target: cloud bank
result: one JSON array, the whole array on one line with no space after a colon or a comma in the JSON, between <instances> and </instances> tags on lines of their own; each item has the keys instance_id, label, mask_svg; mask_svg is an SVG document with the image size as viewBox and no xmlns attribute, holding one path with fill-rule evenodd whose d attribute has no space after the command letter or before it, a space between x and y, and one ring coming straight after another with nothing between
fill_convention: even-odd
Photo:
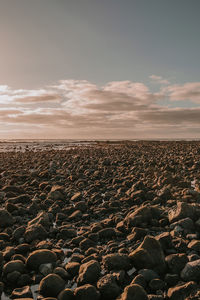
<instances>
[{"instance_id":1,"label":"cloud bank","mask_svg":"<svg viewBox=\"0 0 200 300\"><path fill-rule=\"evenodd\" d=\"M152 138L200 138L200 94L200 82L194 82L177 85L170 84L170 82L160 76L152 75L150 77L152 81L159 85L158 90L153 92L150 88L143 83L139 82L123 81L117 81L109 82L105 85L100 87L86 80L61 80L53 85L47 86L41 89L32 90L14 89L5 85L0 86L0 138L67 138L90 139L129 139L139 138L143 139ZM181 104L184 102L188 103L187 108Z\"/></svg>"}]
</instances>

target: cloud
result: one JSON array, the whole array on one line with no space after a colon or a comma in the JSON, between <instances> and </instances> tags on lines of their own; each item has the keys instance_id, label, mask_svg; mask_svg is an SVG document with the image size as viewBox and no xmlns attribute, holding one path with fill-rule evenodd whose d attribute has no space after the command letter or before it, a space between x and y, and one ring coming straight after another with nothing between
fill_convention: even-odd
<instances>
[{"instance_id":1,"label":"cloud","mask_svg":"<svg viewBox=\"0 0 200 300\"><path fill-rule=\"evenodd\" d=\"M139 116L140 120L151 124L161 124L159 125L165 124L169 125L198 124L200 125L200 108L186 108L188 109L182 108L164 109L160 108L159 110L155 110L143 111L139 113Z\"/></svg>"},{"instance_id":2,"label":"cloud","mask_svg":"<svg viewBox=\"0 0 200 300\"><path fill-rule=\"evenodd\" d=\"M161 76L153 75L149 76L150 79L156 83L161 84L168 85L171 83L169 81L165 79Z\"/></svg>"},{"instance_id":3,"label":"cloud","mask_svg":"<svg viewBox=\"0 0 200 300\"><path fill-rule=\"evenodd\" d=\"M172 85L163 89L163 92L168 94L169 98L173 101L189 100L195 103L200 103L200 82L192 82L190 83L186 83L182 85Z\"/></svg>"},{"instance_id":4,"label":"cloud","mask_svg":"<svg viewBox=\"0 0 200 300\"><path fill-rule=\"evenodd\" d=\"M49 94L48 93L41 95L20 97L15 97L15 101L18 103L29 103L46 102L60 102L62 99L60 95L56 94Z\"/></svg>"},{"instance_id":5,"label":"cloud","mask_svg":"<svg viewBox=\"0 0 200 300\"><path fill-rule=\"evenodd\" d=\"M30 137L76 138L143 138L161 136L184 136L193 134L192 127L196 128L194 131L196 136L199 134L197 129L200 124L200 107L193 107L183 108L179 106L172 108L169 101L180 100L193 99L197 104L199 100L200 88L200 83L187 83L183 85L170 85L156 92L152 92L145 84L139 82L123 81L115 81L109 82L102 87L85 80L62 80L53 85L34 90L15 89L5 86L0 88L0 137L5 137L8 132L8 128L12 128L9 134L12 136L12 132L18 132L17 136L30 133ZM161 77L153 75L156 80L163 80Z\"/></svg>"}]
</instances>

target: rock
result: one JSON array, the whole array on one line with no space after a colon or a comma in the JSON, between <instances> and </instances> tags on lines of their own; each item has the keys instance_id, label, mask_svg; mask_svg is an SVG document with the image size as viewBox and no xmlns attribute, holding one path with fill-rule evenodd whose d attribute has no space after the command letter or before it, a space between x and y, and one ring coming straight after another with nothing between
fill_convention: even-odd
<instances>
[{"instance_id":1,"label":"rock","mask_svg":"<svg viewBox=\"0 0 200 300\"><path fill-rule=\"evenodd\" d=\"M82 285L88 283L93 284L91 283L96 283L100 275L100 271L101 271L100 265L97 261L93 260L90 261L85 263L80 266L78 279L77 280L78 285Z\"/></svg>"},{"instance_id":2,"label":"rock","mask_svg":"<svg viewBox=\"0 0 200 300\"><path fill-rule=\"evenodd\" d=\"M56 185L52 187L51 190L48 195L49 198L55 201L59 200L63 200L65 199L63 189L61 186L57 185Z\"/></svg>"},{"instance_id":3,"label":"rock","mask_svg":"<svg viewBox=\"0 0 200 300\"><path fill-rule=\"evenodd\" d=\"M151 206L145 205L141 207L140 207L133 212L129 214L125 217L125 222L128 226L129 227L141 225L143 223L150 223L152 219L159 219L162 213L162 210L157 206Z\"/></svg>"},{"instance_id":4,"label":"rock","mask_svg":"<svg viewBox=\"0 0 200 300\"><path fill-rule=\"evenodd\" d=\"M57 258L56 254L52 251L46 249L42 249L40 250L36 250L31 253L30 254L27 259L26 264L29 269L34 270L38 270L41 264L45 264L50 263L54 264L56 262Z\"/></svg>"},{"instance_id":5,"label":"rock","mask_svg":"<svg viewBox=\"0 0 200 300\"><path fill-rule=\"evenodd\" d=\"M29 195L25 194L21 194L21 195L15 197L9 198L8 203L18 204L19 203L26 204L30 202L30 198Z\"/></svg>"},{"instance_id":6,"label":"rock","mask_svg":"<svg viewBox=\"0 0 200 300\"><path fill-rule=\"evenodd\" d=\"M161 290L165 287L165 282L160 279L152 279L149 283L149 287L150 287L152 291Z\"/></svg>"},{"instance_id":7,"label":"rock","mask_svg":"<svg viewBox=\"0 0 200 300\"><path fill-rule=\"evenodd\" d=\"M164 300L164 297L161 295L148 294L148 300Z\"/></svg>"},{"instance_id":8,"label":"rock","mask_svg":"<svg viewBox=\"0 0 200 300\"><path fill-rule=\"evenodd\" d=\"M103 299L111 299L109 300L115 299L119 295L121 290L118 284L117 285L116 277L111 274L108 274L99 279L99 280L97 283L97 287L100 292L101 295Z\"/></svg>"},{"instance_id":9,"label":"rock","mask_svg":"<svg viewBox=\"0 0 200 300\"><path fill-rule=\"evenodd\" d=\"M165 279L164 277L166 284L167 282L167 285L171 287L172 286L174 286L178 283L179 279L180 279L178 274L171 274L167 273L165 276Z\"/></svg>"},{"instance_id":10,"label":"rock","mask_svg":"<svg viewBox=\"0 0 200 300\"><path fill-rule=\"evenodd\" d=\"M148 231L147 229L136 227L133 228L131 233L132 237L131 239L133 240L137 240L136 241L141 239L142 238L143 238L147 235Z\"/></svg>"},{"instance_id":11,"label":"rock","mask_svg":"<svg viewBox=\"0 0 200 300\"><path fill-rule=\"evenodd\" d=\"M199 281L200 279L200 259L198 260L192 261L187 263L184 268L181 272L181 278L185 281Z\"/></svg>"},{"instance_id":12,"label":"rock","mask_svg":"<svg viewBox=\"0 0 200 300\"><path fill-rule=\"evenodd\" d=\"M109 254L103 257L103 259L102 259L104 267L109 271L114 270L126 270L126 271L130 269L131 267L131 261L128 255L124 254L121 254L116 253L112 254Z\"/></svg>"},{"instance_id":13,"label":"rock","mask_svg":"<svg viewBox=\"0 0 200 300\"><path fill-rule=\"evenodd\" d=\"M76 262L70 262L66 264L65 267L66 271L72 276L72 278L75 276L79 273L80 263Z\"/></svg>"},{"instance_id":14,"label":"rock","mask_svg":"<svg viewBox=\"0 0 200 300\"><path fill-rule=\"evenodd\" d=\"M138 271L138 274L140 274L145 278L146 282L149 282L154 279L158 279L159 278L158 274L154 271L150 269L142 269Z\"/></svg>"},{"instance_id":15,"label":"rock","mask_svg":"<svg viewBox=\"0 0 200 300\"><path fill-rule=\"evenodd\" d=\"M168 214L169 222L172 223L177 221L181 219L188 218L186 217L193 219L194 213L194 207L190 204L183 202L178 202L178 203L175 209L171 209Z\"/></svg>"},{"instance_id":16,"label":"rock","mask_svg":"<svg viewBox=\"0 0 200 300\"><path fill-rule=\"evenodd\" d=\"M84 239L79 243L81 244L79 244L81 249L86 251L88 249L91 247L93 247L97 244L95 242L90 239L86 238Z\"/></svg>"},{"instance_id":17,"label":"rock","mask_svg":"<svg viewBox=\"0 0 200 300\"><path fill-rule=\"evenodd\" d=\"M129 255L129 256L133 262L133 264L137 269L141 269L146 268L153 269L157 272L162 274L165 270L166 264L165 266L164 254L162 248L160 244L155 238L150 236L145 236L144 240L140 246Z\"/></svg>"},{"instance_id":18,"label":"rock","mask_svg":"<svg viewBox=\"0 0 200 300\"><path fill-rule=\"evenodd\" d=\"M139 285L136 284L132 285L126 286L123 293L119 299L120 300L148 300L148 297L146 291Z\"/></svg>"},{"instance_id":19,"label":"rock","mask_svg":"<svg viewBox=\"0 0 200 300\"><path fill-rule=\"evenodd\" d=\"M4 228L12 225L14 221L13 222L13 218L12 216L8 211L4 209L0 209L0 229L1 227Z\"/></svg>"},{"instance_id":20,"label":"rock","mask_svg":"<svg viewBox=\"0 0 200 300\"><path fill-rule=\"evenodd\" d=\"M38 224L34 225L30 226L32 227L27 227L26 231L24 236L27 243L29 243L36 240L42 240L47 238L48 234L44 227L42 225Z\"/></svg>"},{"instance_id":21,"label":"rock","mask_svg":"<svg viewBox=\"0 0 200 300\"><path fill-rule=\"evenodd\" d=\"M34 225L39 225L39 224L43 226L43 227L47 227L47 229L50 225L50 222L48 213L44 212L40 212L35 218L28 222L28 227L30 227Z\"/></svg>"},{"instance_id":22,"label":"rock","mask_svg":"<svg viewBox=\"0 0 200 300\"><path fill-rule=\"evenodd\" d=\"M132 213L127 215L125 219L125 221L129 227L134 226L140 225L141 223L146 222L148 223L151 220L152 216L151 212L151 208L147 206L142 206Z\"/></svg>"},{"instance_id":23,"label":"rock","mask_svg":"<svg viewBox=\"0 0 200 300\"><path fill-rule=\"evenodd\" d=\"M165 257L165 262L166 260L169 269L171 273L179 274L181 271L185 266L188 261L188 258L186 254L182 253L177 253L179 254L172 254Z\"/></svg>"},{"instance_id":24,"label":"rock","mask_svg":"<svg viewBox=\"0 0 200 300\"><path fill-rule=\"evenodd\" d=\"M31 290L29 286L25 286L21 288L17 288L12 291L11 297L14 298L21 298L19 299L26 298L30 298L32 297L32 293Z\"/></svg>"},{"instance_id":25,"label":"rock","mask_svg":"<svg viewBox=\"0 0 200 300\"><path fill-rule=\"evenodd\" d=\"M71 201L76 201L80 199L81 198L81 194L82 193L78 192L76 193L71 197Z\"/></svg>"},{"instance_id":26,"label":"rock","mask_svg":"<svg viewBox=\"0 0 200 300\"><path fill-rule=\"evenodd\" d=\"M24 273L26 269L25 270L25 266L24 263L20 260L15 260L11 261L5 264L3 268L3 274L6 275L9 273L11 273L15 271L16 271L22 274L23 273Z\"/></svg>"},{"instance_id":27,"label":"rock","mask_svg":"<svg viewBox=\"0 0 200 300\"><path fill-rule=\"evenodd\" d=\"M114 228L103 228L105 229L101 229L98 233L100 239L110 239L116 237L116 232Z\"/></svg>"},{"instance_id":28,"label":"rock","mask_svg":"<svg viewBox=\"0 0 200 300\"><path fill-rule=\"evenodd\" d=\"M89 284L86 284L79 287L74 290L75 299L78 300L99 300L100 298L100 294L94 286Z\"/></svg>"},{"instance_id":29,"label":"rock","mask_svg":"<svg viewBox=\"0 0 200 300\"><path fill-rule=\"evenodd\" d=\"M195 230L194 229L194 223L192 219L187 217L187 218L182 219L171 224L170 227L171 228L173 229L174 228L177 226L181 226L184 230L189 231Z\"/></svg>"},{"instance_id":30,"label":"rock","mask_svg":"<svg viewBox=\"0 0 200 300\"><path fill-rule=\"evenodd\" d=\"M131 285L136 284L142 286L145 290L147 283L143 275L141 274L139 274L132 280Z\"/></svg>"},{"instance_id":31,"label":"rock","mask_svg":"<svg viewBox=\"0 0 200 300\"><path fill-rule=\"evenodd\" d=\"M198 252L200 252L200 240L193 240L188 244L188 248Z\"/></svg>"},{"instance_id":32,"label":"rock","mask_svg":"<svg viewBox=\"0 0 200 300\"><path fill-rule=\"evenodd\" d=\"M165 232L161 233L162 234L156 236L156 238L159 242L161 245L163 250L169 249L173 248L172 242L172 238L169 232Z\"/></svg>"},{"instance_id":33,"label":"rock","mask_svg":"<svg viewBox=\"0 0 200 300\"><path fill-rule=\"evenodd\" d=\"M173 287L168 289L167 295L170 300L185 300L186 298L186 297L190 296L191 293L195 291L196 288L197 290L197 284L195 282L191 281L184 284L180 284L179 286Z\"/></svg>"},{"instance_id":34,"label":"rock","mask_svg":"<svg viewBox=\"0 0 200 300\"><path fill-rule=\"evenodd\" d=\"M64 289L64 290L60 292L57 298L59 300L74 300L75 298L73 291L69 289Z\"/></svg>"},{"instance_id":35,"label":"rock","mask_svg":"<svg viewBox=\"0 0 200 300\"><path fill-rule=\"evenodd\" d=\"M65 281L59 276L55 274L49 274L41 280L39 287L39 292L42 296L47 297L57 297L59 293L63 290L64 290L65 286Z\"/></svg>"}]
</instances>

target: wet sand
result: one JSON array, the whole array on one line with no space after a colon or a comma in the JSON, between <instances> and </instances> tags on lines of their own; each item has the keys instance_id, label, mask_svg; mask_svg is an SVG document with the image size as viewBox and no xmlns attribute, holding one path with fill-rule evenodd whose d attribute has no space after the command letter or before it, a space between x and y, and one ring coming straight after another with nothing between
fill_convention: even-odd
<instances>
[{"instance_id":1,"label":"wet sand","mask_svg":"<svg viewBox=\"0 0 200 300\"><path fill-rule=\"evenodd\" d=\"M60 144L56 147L39 145L36 151L35 147L16 148L11 144L4 147L4 151L0 152L0 292L2 299L18 299L22 298L39 299L49 298L63 300L118 299L123 300L136 299L200 299L200 142L185 141L167 142L152 141L140 141L136 142L90 143L72 145L62 148Z\"/></svg>"}]
</instances>

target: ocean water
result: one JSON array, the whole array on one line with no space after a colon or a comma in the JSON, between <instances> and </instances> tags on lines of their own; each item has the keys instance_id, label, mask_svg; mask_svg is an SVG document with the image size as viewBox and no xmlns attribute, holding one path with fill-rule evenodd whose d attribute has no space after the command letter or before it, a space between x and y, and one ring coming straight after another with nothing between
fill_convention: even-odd
<instances>
[{"instance_id":1,"label":"ocean water","mask_svg":"<svg viewBox=\"0 0 200 300\"><path fill-rule=\"evenodd\" d=\"M23 152L32 151L37 152L35 151L62 150L66 150L77 147L84 146L86 147L91 146L96 144L96 142L94 141L90 141L70 140L0 140L0 152Z\"/></svg>"}]
</instances>

